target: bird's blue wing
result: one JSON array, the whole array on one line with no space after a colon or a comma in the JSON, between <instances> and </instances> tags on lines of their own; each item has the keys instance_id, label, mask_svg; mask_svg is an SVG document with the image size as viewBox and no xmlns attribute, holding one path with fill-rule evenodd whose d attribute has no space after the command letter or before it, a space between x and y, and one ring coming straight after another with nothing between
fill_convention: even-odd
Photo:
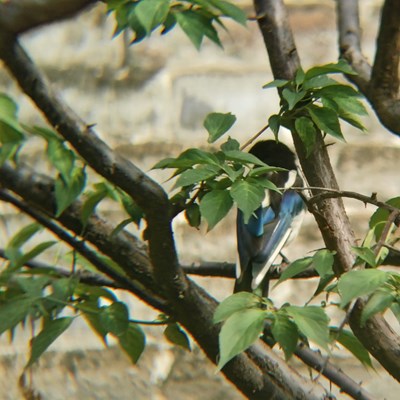
<instances>
[{"instance_id":1,"label":"bird's blue wing","mask_svg":"<svg viewBox=\"0 0 400 400\"><path fill-rule=\"evenodd\" d=\"M304 213L305 205L301 197L294 191L288 190L283 195L279 207L279 213L273 211L271 207L259 208L246 224L244 223L243 216L238 210L237 227L238 248L240 268L240 275L236 274L239 278L239 289L241 285L246 290L255 289L261 284L269 269L284 246L288 241L296 235L301 220Z\"/></svg>"}]
</instances>

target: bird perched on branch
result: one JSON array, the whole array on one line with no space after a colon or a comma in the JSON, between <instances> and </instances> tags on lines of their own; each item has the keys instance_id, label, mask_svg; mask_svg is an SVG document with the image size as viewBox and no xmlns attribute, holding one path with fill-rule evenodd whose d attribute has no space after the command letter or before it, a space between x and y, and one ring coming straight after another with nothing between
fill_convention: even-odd
<instances>
[{"instance_id":1,"label":"bird perched on branch","mask_svg":"<svg viewBox=\"0 0 400 400\"><path fill-rule=\"evenodd\" d=\"M306 206L302 198L292 187L298 187L303 185L302 179L297 169L295 161L295 155L285 144L271 140L258 142L248 151L270 166L285 168L287 171L268 172L265 176L279 188L281 188L281 193L267 189L262 206L257 209L246 224L242 212L238 209L237 220L237 239L238 259L236 269L236 280L234 292L259 290L263 296L268 296L268 277L267 273L284 246L288 244L297 235L305 212Z\"/></svg>"}]
</instances>

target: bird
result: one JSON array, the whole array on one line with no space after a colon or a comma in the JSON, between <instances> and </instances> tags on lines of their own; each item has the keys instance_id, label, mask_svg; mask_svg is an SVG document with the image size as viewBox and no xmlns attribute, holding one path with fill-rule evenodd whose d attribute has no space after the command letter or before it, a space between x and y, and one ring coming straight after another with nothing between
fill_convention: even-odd
<instances>
[{"instance_id":1,"label":"bird","mask_svg":"<svg viewBox=\"0 0 400 400\"><path fill-rule=\"evenodd\" d=\"M242 291L259 293L264 297L268 296L269 285L267 273L285 245L289 244L297 235L307 206L300 194L291 188L303 186L303 180L296 166L296 156L286 145L275 140L265 140L256 142L249 152L270 166L285 168L287 171L279 171L269 172L264 175L280 189L281 193L267 189L262 205L253 214L246 223L242 211L238 208L236 225L238 258L236 266L236 278L234 293Z\"/></svg>"}]
</instances>

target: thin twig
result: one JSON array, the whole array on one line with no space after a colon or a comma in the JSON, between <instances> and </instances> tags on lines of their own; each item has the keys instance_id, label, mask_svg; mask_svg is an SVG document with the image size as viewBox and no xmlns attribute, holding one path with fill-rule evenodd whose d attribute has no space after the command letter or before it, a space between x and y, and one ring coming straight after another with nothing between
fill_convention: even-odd
<instances>
[{"instance_id":1,"label":"thin twig","mask_svg":"<svg viewBox=\"0 0 400 400\"><path fill-rule=\"evenodd\" d=\"M247 141L240 147L240 150L243 150L248 146L255 140L264 132L269 128L269 124L267 124L252 137Z\"/></svg>"}]
</instances>

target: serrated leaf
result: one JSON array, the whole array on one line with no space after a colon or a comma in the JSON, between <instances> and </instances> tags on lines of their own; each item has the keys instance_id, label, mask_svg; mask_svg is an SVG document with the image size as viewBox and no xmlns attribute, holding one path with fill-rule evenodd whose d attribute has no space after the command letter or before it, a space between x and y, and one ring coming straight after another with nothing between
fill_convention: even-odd
<instances>
[{"instance_id":1,"label":"serrated leaf","mask_svg":"<svg viewBox=\"0 0 400 400\"><path fill-rule=\"evenodd\" d=\"M164 335L169 342L176 345L180 346L189 351L191 351L190 342L186 333L180 327L177 323L169 323L164 331Z\"/></svg>"},{"instance_id":2,"label":"serrated leaf","mask_svg":"<svg viewBox=\"0 0 400 400\"><path fill-rule=\"evenodd\" d=\"M133 323L129 323L129 327L122 335L118 336L119 345L125 352L129 357L134 364L138 361L145 347L146 343L146 338L142 330L139 325Z\"/></svg>"},{"instance_id":3,"label":"serrated leaf","mask_svg":"<svg viewBox=\"0 0 400 400\"><path fill-rule=\"evenodd\" d=\"M272 325L271 331L274 338L280 345L285 355L285 359L288 360L292 355L296 349L297 345L298 337L298 330L296 324L287 317L287 315L280 313L276 313Z\"/></svg>"},{"instance_id":4,"label":"serrated leaf","mask_svg":"<svg viewBox=\"0 0 400 400\"><path fill-rule=\"evenodd\" d=\"M100 319L105 329L116 336L120 336L126 332L129 326L129 312L126 305L121 302L115 302L108 306L101 307Z\"/></svg>"},{"instance_id":5,"label":"serrated leaf","mask_svg":"<svg viewBox=\"0 0 400 400\"><path fill-rule=\"evenodd\" d=\"M107 192L103 191L93 191L95 192L88 193L83 204L81 214L81 220L83 227L86 227L88 220L90 217L94 212L98 204L107 196Z\"/></svg>"},{"instance_id":6,"label":"serrated leaf","mask_svg":"<svg viewBox=\"0 0 400 400\"><path fill-rule=\"evenodd\" d=\"M209 134L208 143L213 143L217 140L231 128L236 121L236 116L230 113L211 113L206 116L204 122L204 126Z\"/></svg>"},{"instance_id":7,"label":"serrated leaf","mask_svg":"<svg viewBox=\"0 0 400 400\"><path fill-rule=\"evenodd\" d=\"M231 188L230 194L237 206L243 213L245 223L247 222L255 210L260 207L263 200L265 196L265 192L264 188L259 185L253 184L245 180L239 180L234 183Z\"/></svg>"},{"instance_id":8,"label":"serrated leaf","mask_svg":"<svg viewBox=\"0 0 400 400\"><path fill-rule=\"evenodd\" d=\"M214 190L204 195L200 203L200 208L201 214L206 220L208 224L208 231L214 228L217 223L227 215L233 204L233 201L230 194L227 190Z\"/></svg>"},{"instance_id":9,"label":"serrated leaf","mask_svg":"<svg viewBox=\"0 0 400 400\"><path fill-rule=\"evenodd\" d=\"M21 297L23 298L16 299L14 298L10 301L0 304L0 335L6 331L13 328L26 317L30 310L33 304L32 298L28 297Z\"/></svg>"},{"instance_id":10,"label":"serrated leaf","mask_svg":"<svg viewBox=\"0 0 400 400\"><path fill-rule=\"evenodd\" d=\"M47 154L49 159L51 163L61 175L65 182L69 183L72 176L73 168L74 168L75 156L74 152L67 148L61 140L57 139L53 139L48 141Z\"/></svg>"},{"instance_id":11,"label":"serrated leaf","mask_svg":"<svg viewBox=\"0 0 400 400\"><path fill-rule=\"evenodd\" d=\"M332 63L324 65L314 67L308 70L305 75L305 79L308 80L317 76L321 75L325 75L331 73L341 73L353 75L356 75L356 73L347 62L340 59L338 63Z\"/></svg>"},{"instance_id":12,"label":"serrated leaf","mask_svg":"<svg viewBox=\"0 0 400 400\"><path fill-rule=\"evenodd\" d=\"M369 264L370 266L375 267L376 267L376 261L374 252L370 248L364 247L360 247L352 246L352 249L355 254L365 262Z\"/></svg>"},{"instance_id":13,"label":"serrated leaf","mask_svg":"<svg viewBox=\"0 0 400 400\"><path fill-rule=\"evenodd\" d=\"M185 210L185 217L189 224L191 226L196 228L200 226L201 220L201 215L199 207L200 206L196 203L191 203Z\"/></svg>"},{"instance_id":14,"label":"serrated leaf","mask_svg":"<svg viewBox=\"0 0 400 400\"><path fill-rule=\"evenodd\" d=\"M182 187L189 186L214 177L218 174L220 168L213 165L203 165L193 169L189 169L180 174L174 186L175 187Z\"/></svg>"},{"instance_id":15,"label":"serrated leaf","mask_svg":"<svg viewBox=\"0 0 400 400\"><path fill-rule=\"evenodd\" d=\"M305 91L295 92L289 89L285 88L282 92L282 97L287 101L288 105L288 109L291 110L296 106L296 104L304 98L307 92Z\"/></svg>"},{"instance_id":16,"label":"serrated leaf","mask_svg":"<svg viewBox=\"0 0 400 400\"><path fill-rule=\"evenodd\" d=\"M285 86L289 81L287 80L277 79L262 86L262 88L266 89L273 88L277 88Z\"/></svg>"},{"instance_id":17,"label":"serrated leaf","mask_svg":"<svg viewBox=\"0 0 400 400\"><path fill-rule=\"evenodd\" d=\"M273 115L269 117L268 122L269 126L273 133L276 139L278 138L278 133L279 133L281 117L278 115Z\"/></svg>"},{"instance_id":18,"label":"serrated leaf","mask_svg":"<svg viewBox=\"0 0 400 400\"><path fill-rule=\"evenodd\" d=\"M221 150L224 152L228 151L232 151L232 150L236 151L240 149L240 144L237 140L233 139L230 137L228 137L228 140L220 146Z\"/></svg>"},{"instance_id":19,"label":"serrated leaf","mask_svg":"<svg viewBox=\"0 0 400 400\"><path fill-rule=\"evenodd\" d=\"M333 330L332 338L336 339L339 343L352 353L364 366L372 367L372 363L368 352L362 344L354 335L352 332L343 329L339 331Z\"/></svg>"},{"instance_id":20,"label":"serrated leaf","mask_svg":"<svg viewBox=\"0 0 400 400\"><path fill-rule=\"evenodd\" d=\"M42 330L37 336L32 339L31 346L31 354L27 364L26 364L25 368L29 367L37 361L38 359L47 349L71 324L74 318L70 317L63 317L46 322Z\"/></svg>"},{"instance_id":21,"label":"serrated leaf","mask_svg":"<svg viewBox=\"0 0 400 400\"><path fill-rule=\"evenodd\" d=\"M237 161L243 163L248 163L261 166L266 166L266 164L252 154L238 150L234 150L232 151L225 151L224 153L227 159L233 161Z\"/></svg>"},{"instance_id":22,"label":"serrated leaf","mask_svg":"<svg viewBox=\"0 0 400 400\"><path fill-rule=\"evenodd\" d=\"M223 300L217 307L214 314L213 321L214 323L218 323L224 321L236 312L251 308L260 308L260 306L262 299L258 296L252 293L246 292L240 292L232 295Z\"/></svg>"},{"instance_id":23,"label":"serrated leaf","mask_svg":"<svg viewBox=\"0 0 400 400\"><path fill-rule=\"evenodd\" d=\"M212 25L212 19L195 12L195 11L188 10L181 12L175 14L177 22L184 32L192 42L197 49L199 50L201 46L202 42L204 36L206 36L211 40L217 44L222 47L216 30Z\"/></svg>"},{"instance_id":24,"label":"serrated leaf","mask_svg":"<svg viewBox=\"0 0 400 400\"><path fill-rule=\"evenodd\" d=\"M296 132L297 132L306 149L306 158L310 155L314 148L316 142L317 134L313 121L307 117L300 117L295 119L295 124Z\"/></svg>"},{"instance_id":25,"label":"serrated leaf","mask_svg":"<svg viewBox=\"0 0 400 400\"><path fill-rule=\"evenodd\" d=\"M322 249L317 252L313 257L313 266L321 278L325 278L334 274L333 268L334 258L334 252L332 252L326 249Z\"/></svg>"},{"instance_id":26,"label":"serrated leaf","mask_svg":"<svg viewBox=\"0 0 400 400\"><path fill-rule=\"evenodd\" d=\"M368 269L364 270L354 270L347 272L341 276L338 282L338 289L342 299L340 307L344 308L352 300L361 296L367 295L373 292L382 286L389 278L389 274L383 271L375 269Z\"/></svg>"},{"instance_id":27,"label":"serrated leaf","mask_svg":"<svg viewBox=\"0 0 400 400\"><path fill-rule=\"evenodd\" d=\"M284 281L293 277L306 270L311 266L313 259L312 257L307 257L305 258L299 259L291 263L288 267L284 269L276 285L275 286Z\"/></svg>"},{"instance_id":28,"label":"serrated leaf","mask_svg":"<svg viewBox=\"0 0 400 400\"><path fill-rule=\"evenodd\" d=\"M362 311L360 322L361 327L362 325L363 327L368 319L376 314L384 311L391 306L395 299L395 294L390 290L380 289L371 295Z\"/></svg>"},{"instance_id":29,"label":"serrated leaf","mask_svg":"<svg viewBox=\"0 0 400 400\"><path fill-rule=\"evenodd\" d=\"M220 332L219 339L220 357L218 365L218 370L222 369L224 365L234 357L242 352L255 342L262 332L264 327L264 321L266 314L265 310L257 309L246 309L232 314L224 323Z\"/></svg>"},{"instance_id":30,"label":"serrated leaf","mask_svg":"<svg viewBox=\"0 0 400 400\"><path fill-rule=\"evenodd\" d=\"M313 306L307 306L303 307L293 306L288 306L284 308L288 315L292 317L300 332L306 336L310 340L329 352L328 344L330 343L328 323L329 323L329 318L321 307Z\"/></svg>"},{"instance_id":31,"label":"serrated leaf","mask_svg":"<svg viewBox=\"0 0 400 400\"><path fill-rule=\"evenodd\" d=\"M134 10L137 18L140 23L145 29L148 35L152 32L155 28L163 23L167 17L169 10L170 5L168 0L141 0L137 5Z\"/></svg>"},{"instance_id":32,"label":"serrated leaf","mask_svg":"<svg viewBox=\"0 0 400 400\"><path fill-rule=\"evenodd\" d=\"M324 107L319 107L312 105L306 107L313 121L319 129L326 133L331 135L339 140L344 141L344 139L336 112L331 109Z\"/></svg>"},{"instance_id":33,"label":"serrated leaf","mask_svg":"<svg viewBox=\"0 0 400 400\"><path fill-rule=\"evenodd\" d=\"M56 217L60 216L77 198L82 192L85 186L86 182L86 175L83 169L79 168L75 168L72 173L70 177L68 182L64 181L60 176L56 179L55 186L55 196L57 208Z\"/></svg>"},{"instance_id":34,"label":"serrated leaf","mask_svg":"<svg viewBox=\"0 0 400 400\"><path fill-rule=\"evenodd\" d=\"M246 26L247 17L243 10L242 10L233 4L229 2L222 0L210 0L210 3L214 5L215 7L221 11L224 16L229 17L239 23L245 26Z\"/></svg>"},{"instance_id":35,"label":"serrated leaf","mask_svg":"<svg viewBox=\"0 0 400 400\"><path fill-rule=\"evenodd\" d=\"M56 241L46 241L37 245L33 248L27 252L22 255L21 257L14 261L17 266L22 266L26 264L27 262L36 257L57 243Z\"/></svg>"}]
</instances>

